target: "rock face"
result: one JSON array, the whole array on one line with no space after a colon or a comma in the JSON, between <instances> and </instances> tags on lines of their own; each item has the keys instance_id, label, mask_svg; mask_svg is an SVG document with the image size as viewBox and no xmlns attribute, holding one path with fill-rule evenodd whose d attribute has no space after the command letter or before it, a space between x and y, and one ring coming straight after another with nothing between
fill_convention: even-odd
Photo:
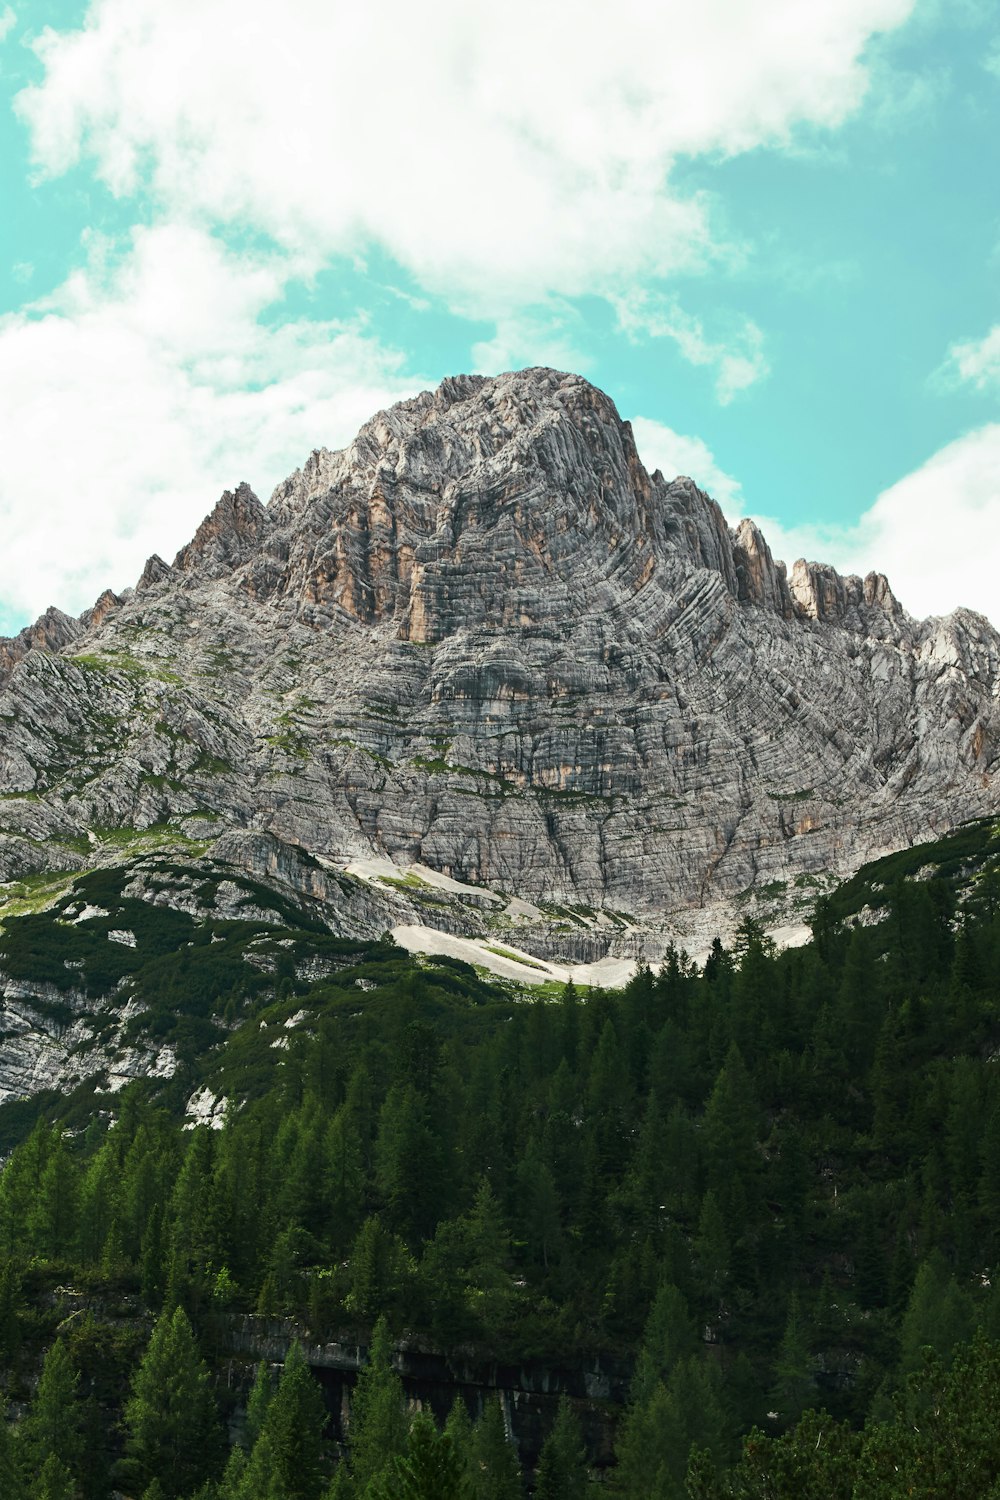
<instances>
[{"instance_id":1,"label":"rock face","mask_svg":"<svg viewBox=\"0 0 1000 1500\"><path fill-rule=\"evenodd\" d=\"M241 828L335 863L385 856L538 903L626 912L646 934L651 957L668 937L727 928L751 891L787 907L874 857L998 808L1000 638L986 619L966 611L919 623L908 616L880 575L841 578L833 569L799 561L788 573L749 520L730 530L718 506L689 480L647 474L611 400L580 378L541 368L490 379L462 377L375 416L343 452L319 450L262 505L245 484L225 495L172 565L151 558L134 593L103 597L80 622L52 612L0 650L0 880L94 863L111 831L167 823L203 839Z\"/></svg>"}]
</instances>

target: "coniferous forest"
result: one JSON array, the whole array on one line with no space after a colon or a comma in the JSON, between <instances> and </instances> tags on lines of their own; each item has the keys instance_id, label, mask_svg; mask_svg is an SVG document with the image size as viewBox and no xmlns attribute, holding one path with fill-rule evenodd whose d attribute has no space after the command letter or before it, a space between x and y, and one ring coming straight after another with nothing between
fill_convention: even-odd
<instances>
[{"instance_id":1,"label":"coniferous forest","mask_svg":"<svg viewBox=\"0 0 1000 1500\"><path fill-rule=\"evenodd\" d=\"M115 1493L147 1500L499 1500L529 1494L554 1500L604 1492L630 1500L1000 1496L1000 1002L1000 880L983 864L968 874L961 835L928 875L919 850L884 861L818 904L810 945L778 953L752 920L699 967L672 950L661 972L642 971L620 992L517 992L453 960L414 961L389 944L340 944L338 969L318 984L279 967L269 990L248 965L226 965L226 946L247 941L239 925L156 952L155 1025L196 1038L173 1079L140 1079L116 1096L38 1097L0 1110L8 1155L0 1179L0 1373L10 1420L0 1424L0 1493L9 1500L103 1500ZM400 1375L404 1349L479 1368L551 1370L543 1430L533 1444L518 1441L518 1409L500 1382L416 1402ZM330 1403L309 1349L334 1342L360 1351L348 1406ZM0 941L4 967L30 966L44 950L44 916L11 919ZM216 1130L184 1117L209 1056L214 1091L230 1100ZM570 1377L596 1368L620 1373L598 1389ZM309 1025L284 1025L306 1005Z\"/></svg>"}]
</instances>

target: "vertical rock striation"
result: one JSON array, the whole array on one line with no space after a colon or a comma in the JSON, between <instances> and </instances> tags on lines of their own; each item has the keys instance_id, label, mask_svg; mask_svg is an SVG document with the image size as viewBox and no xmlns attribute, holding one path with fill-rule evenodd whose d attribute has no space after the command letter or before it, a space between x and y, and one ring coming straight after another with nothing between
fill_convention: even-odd
<instances>
[{"instance_id":1,"label":"vertical rock striation","mask_svg":"<svg viewBox=\"0 0 1000 1500\"><path fill-rule=\"evenodd\" d=\"M626 911L653 934L731 915L748 889L808 893L872 857L997 809L1000 639L988 621L968 611L919 623L906 614L882 576L844 577L817 563L777 563L752 521L730 530L718 506L688 479L648 475L611 400L581 378L541 368L490 379L460 376L372 418L343 452L319 450L262 505L246 484L226 494L171 565L152 557L134 593L107 595L79 622L53 612L1 648L0 879L45 866L71 868L96 828L143 828L168 820L203 833L242 828L272 835L334 862L380 854L537 901Z\"/></svg>"}]
</instances>

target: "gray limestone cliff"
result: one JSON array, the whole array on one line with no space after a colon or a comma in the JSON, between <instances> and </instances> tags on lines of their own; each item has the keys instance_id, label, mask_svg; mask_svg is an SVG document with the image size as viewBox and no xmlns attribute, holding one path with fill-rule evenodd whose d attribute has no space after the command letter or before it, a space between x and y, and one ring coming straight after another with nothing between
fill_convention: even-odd
<instances>
[{"instance_id":1,"label":"gray limestone cliff","mask_svg":"<svg viewBox=\"0 0 1000 1500\"><path fill-rule=\"evenodd\" d=\"M226 493L172 565L152 557L134 591L105 595L77 622L54 610L0 649L0 882L99 863L132 831L169 826L203 840L238 829L336 865L385 857L531 902L541 921L554 908L620 913L631 952L658 953L667 937L725 928L755 891L793 905L874 856L997 809L1000 637L984 618L966 611L920 622L908 617L882 576L846 577L815 563L777 563L752 521L731 530L717 505L690 481L648 474L611 400L581 378L540 368L489 379L462 376L372 418L343 452L319 450L262 505L247 485Z\"/></svg>"}]
</instances>

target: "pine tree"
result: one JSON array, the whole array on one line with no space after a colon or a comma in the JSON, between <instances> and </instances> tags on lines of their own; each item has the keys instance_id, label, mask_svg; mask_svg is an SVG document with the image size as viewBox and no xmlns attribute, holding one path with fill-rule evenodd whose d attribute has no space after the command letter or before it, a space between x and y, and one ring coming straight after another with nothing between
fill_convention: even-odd
<instances>
[{"instance_id":1,"label":"pine tree","mask_svg":"<svg viewBox=\"0 0 1000 1500\"><path fill-rule=\"evenodd\" d=\"M9 1259L0 1264L0 1367L11 1367L15 1365L20 1351L21 1335L19 1314L22 1306L21 1281L15 1262Z\"/></svg>"},{"instance_id":2,"label":"pine tree","mask_svg":"<svg viewBox=\"0 0 1000 1500\"><path fill-rule=\"evenodd\" d=\"M79 1226L78 1207L79 1189L76 1165L69 1153L61 1130L53 1128L47 1155L29 1217L29 1229L35 1252L47 1257L58 1258L70 1256L75 1249Z\"/></svg>"},{"instance_id":3,"label":"pine tree","mask_svg":"<svg viewBox=\"0 0 1000 1500\"><path fill-rule=\"evenodd\" d=\"M32 1491L35 1500L74 1500L76 1487L68 1468L54 1453L49 1453L38 1472L37 1485Z\"/></svg>"},{"instance_id":4,"label":"pine tree","mask_svg":"<svg viewBox=\"0 0 1000 1500\"><path fill-rule=\"evenodd\" d=\"M350 1310L361 1318L378 1317L384 1310L390 1293L394 1255L393 1238L376 1213L366 1218L354 1242L350 1257L351 1287L348 1304Z\"/></svg>"},{"instance_id":5,"label":"pine tree","mask_svg":"<svg viewBox=\"0 0 1000 1500\"><path fill-rule=\"evenodd\" d=\"M473 1426L464 1400L459 1394L455 1398L445 1426L445 1430L450 1439L462 1472L471 1490Z\"/></svg>"},{"instance_id":6,"label":"pine tree","mask_svg":"<svg viewBox=\"0 0 1000 1500\"><path fill-rule=\"evenodd\" d=\"M550 1259L557 1258L562 1242L562 1230L559 1197L553 1175L547 1163L532 1151L521 1162L518 1168L519 1200L523 1206L523 1223L527 1251L533 1263L541 1266L547 1272L550 1267Z\"/></svg>"},{"instance_id":7,"label":"pine tree","mask_svg":"<svg viewBox=\"0 0 1000 1500\"><path fill-rule=\"evenodd\" d=\"M380 1475L394 1457L405 1452L407 1435L402 1384L392 1365L392 1345L385 1317L378 1320L373 1331L367 1364L359 1374L351 1402L348 1433L351 1475L359 1495L363 1495L366 1486Z\"/></svg>"},{"instance_id":8,"label":"pine tree","mask_svg":"<svg viewBox=\"0 0 1000 1500\"><path fill-rule=\"evenodd\" d=\"M248 1397L245 1436L245 1447L251 1451L263 1427L265 1417L273 1395L273 1387L270 1370L265 1362L261 1361L258 1365L253 1386Z\"/></svg>"},{"instance_id":9,"label":"pine tree","mask_svg":"<svg viewBox=\"0 0 1000 1500\"><path fill-rule=\"evenodd\" d=\"M703 1292L706 1307L717 1313L724 1296L730 1275L731 1249L725 1223L714 1192L709 1190L703 1199L694 1246L694 1256L699 1275L699 1289Z\"/></svg>"},{"instance_id":10,"label":"pine tree","mask_svg":"<svg viewBox=\"0 0 1000 1500\"><path fill-rule=\"evenodd\" d=\"M801 1313L798 1297L794 1292L790 1299L785 1329L775 1366L775 1381L771 1396L771 1401L782 1423L787 1427L794 1425L812 1397L815 1388L812 1376L807 1324Z\"/></svg>"},{"instance_id":11,"label":"pine tree","mask_svg":"<svg viewBox=\"0 0 1000 1500\"><path fill-rule=\"evenodd\" d=\"M239 1488L239 1495L247 1500L257 1500L258 1495L273 1500L318 1500L322 1487L321 1442L326 1413L320 1390L310 1371L300 1345L294 1342L287 1355L278 1388L266 1407L260 1429Z\"/></svg>"},{"instance_id":12,"label":"pine tree","mask_svg":"<svg viewBox=\"0 0 1000 1500\"><path fill-rule=\"evenodd\" d=\"M582 1440L579 1421L568 1397L564 1395L560 1399L554 1424L542 1447L537 1470L535 1494L536 1500L580 1500L588 1479L585 1448Z\"/></svg>"},{"instance_id":13,"label":"pine tree","mask_svg":"<svg viewBox=\"0 0 1000 1500\"><path fill-rule=\"evenodd\" d=\"M940 1255L933 1255L918 1268L900 1334L900 1372L903 1376L919 1372L925 1363L923 1350L930 1348L945 1365L949 1364L955 1345L971 1336L974 1315L971 1297L955 1284Z\"/></svg>"},{"instance_id":14,"label":"pine tree","mask_svg":"<svg viewBox=\"0 0 1000 1500\"><path fill-rule=\"evenodd\" d=\"M0 1176L0 1256L12 1256L30 1247L33 1252L37 1250L32 1238L42 1175L52 1144L52 1133L44 1121L39 1119L28 1140L14 1149Z\"/></svg>"},{"instance_id":15,"label":"pine tree","mask_svg":"<svg viewBox=\"0 0 1000 1500\"><path fill-rule=\"evenodd\" d=\"M759 1119L753 1085L741 1053L734 1043L730 1048L705 1107L703 1122L703 1135L708 1187L715 1195L729 1239L734 1242L756 1205L760 1162L756 1147Z\"/></svg>"},{"instance_id":16,"label":"pine tree","mask_svg":"<svg viewBox=\"0 0 1000 1500\"><path fill-rule=\"evenodd\" d=\"M465 1272L467 1281L481 1319L487 1330L495 1328L501 1323L510 1298L510 1279L505 1268L509 1253L509 1236L498 1202L488 1181L484 1178L481 1182L471 1211L465 1217L462 1225L467 1252Z\"/></svg>"},{"instance_id":17,"label":"pine tree","mask_svg":"<svg viewBox=\"0 0 1000 1500\"><path fill-rule=\"evenodd\" d=\"M442 1194L441 1159L440 1144L431 1126L428 1102L411 1082L391 1088L381 1111L376 1149L376 1183L384 1204L389 1226L409 1244L431 1236L438 1220Z\"/></svg>"},{"instance_id":18,"label":"pine tree","mask_svg":"<svg viewBox=\"0 0 1000 1500\"><path fill-rule=\"evenodd\" d=\"M501 1399L487 1400L482 1416L475 1425L472 1441L472 1483L475 1500L519 1500L523 1493L520 1468L513 1445L508 1438Z\"/></svg>"},{"instance_id":19,"label":"pine tree","mask_svg":"<svg viewBox=\"0 0 1000 1500\"><path fill-rule=\"evenodd\" d=\"M111 1228L116 1216L120 1179L120 1169L112 1141L107 1141L92 1159L84 1175L79 1208L79 1240L82 1259L91 1264L99 1264Z\"/></svg>"},{"instance_id":20,"label":"pine tree","mask_svg":"<svg viewBox=\"0 0 1000 1500\"><path fill-rule=\"evenodd\" d=\"M405 1457L396 1457L388 1468L365 1491L365 1500L471 1500L471 1492L463 1472L463 1466L447 1431L439 1432L432 1418L423 1412L416 1415L411 1426Z\"/></svg>"},{"instance_id":21,"label":"pine tree","mask_svg":"<svg viewBox=\"0 0 1000 1500\"><path fill-rule=\"evenodd\" d=\"M163 1314L156 1324L145 1355L132 1382L132 1392L125 1409L126 1441L125 1473L140 1491L155 1477L163 1484L165 1500L189 1495L203 1479L217 1468L222 1453L222 1434L207 1371L199 1356L191 1326L182 1307Z\"/></svg>"},{"instance_id":22,"label":"pine tree","mask_svg":"<svg viewBox=\"0 0 1000 1500\"><path fill-rule=\"evenodd\" d=\"M617 1464L613 1478L613 1492L629 1500L682 1500L681 1480L687 1465L690 1443L684 1428L682 1415L663 1381L658 1379L644 1397L630 1406L620 1427L616 1447Z\"/></svg>"},{"instance_id":23,"label":"pine tree","mask_svg":"<svg viewBox=\"0 0 1000 1500\"><path fill-rule=\"evenodd\" d=\"M171 1293L176 1296L187 1277L200 1278L213 1257L217 1200L213 1175L214 1133L204 1125L193 1129L183 1164L172 1193L170 1207L170 1265Z\"/></svg>"},{"instance_id":24,"label":"pine tree","mask_svg":"<svg viewBox=\"0 0 1000 1500\"><path fill-rule=\"evenodd\" d=\"M5 1404L0 1401L0 1495L5 1500L27 1500L27 1490L22 1481L15 1440L8 1424Z\"/></svg>"},{"instance_id":25,"label":"pine tree","mask_svg":"<svg viewBox=\"0 0 1000 1500\"><path fill-rule=\"evenodd\" d=\"M329 1124L324 1143L329 1204L329 1233L332 1247L342 1253L352 1242L362 1222L365 1182L362 1146L357 1129L345 1107L340 1109Z\"/></svg>"},{"instance_id":26,"label":"pine tree","mask_svg":"<svg viewBox=\"0 0 1000 1500\"><path fill-rule=\"evenodd\" d=\"M46 1355L35 1396L30 1409L20 1426L19 1441L27 1474L39 1474L47 1458L52 1455L71 1478L76 1475L82 1455L81 1409L77 1397L79 1376L64 1340L60 1336L53 1344ZM58 1481L52 1470L52 1484Z\"/></svg>"}]
</instances>

